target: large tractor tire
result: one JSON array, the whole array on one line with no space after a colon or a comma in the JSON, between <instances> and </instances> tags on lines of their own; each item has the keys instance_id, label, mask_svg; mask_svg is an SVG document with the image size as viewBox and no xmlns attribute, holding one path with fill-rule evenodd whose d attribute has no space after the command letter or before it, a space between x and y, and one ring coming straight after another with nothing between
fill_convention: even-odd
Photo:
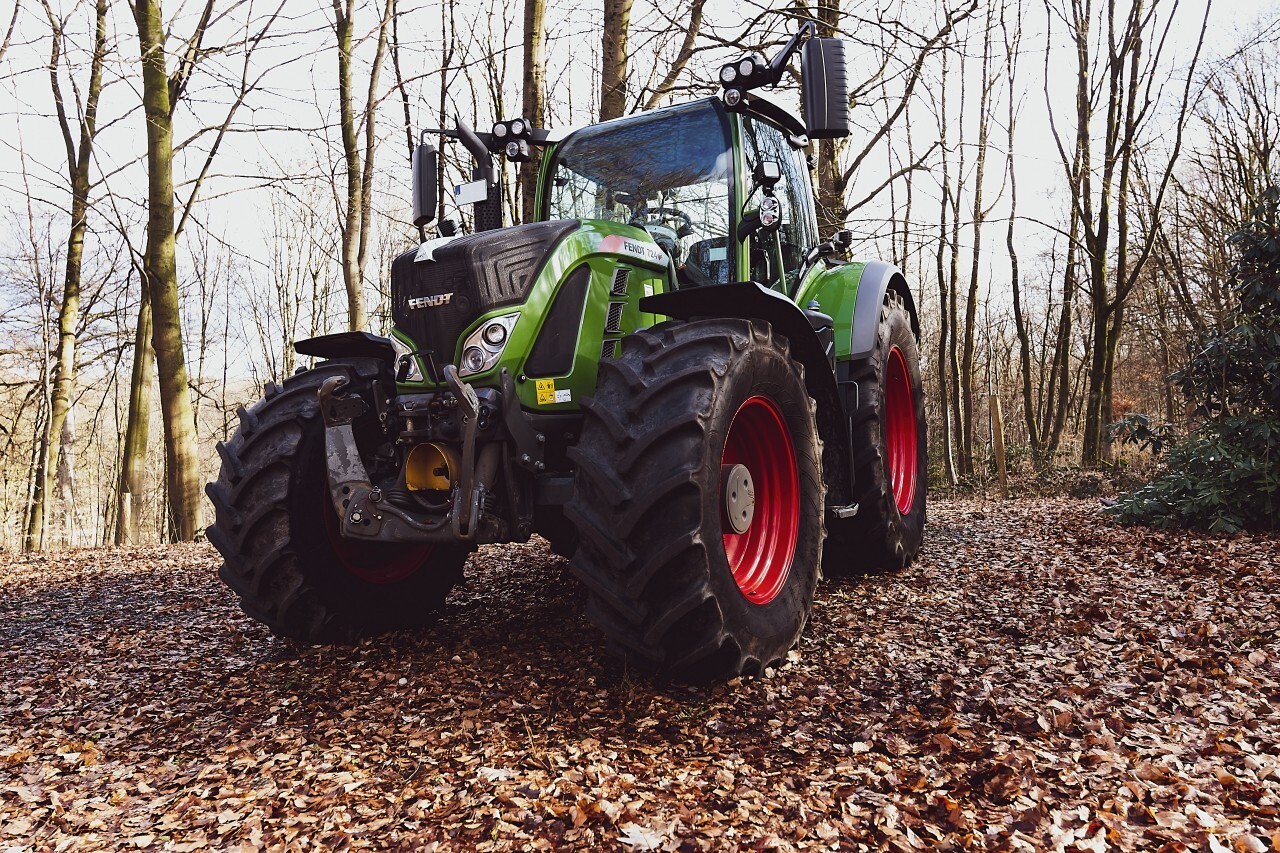
<instances>
[{"instance_id":1,"label":"large tractor tire","mask_svg":"<svg viewBox=\"0 0 1280 853\"><path fill-rule=\"evenodd\" d=\"M207 535L225 559L219 577L238 594L242 609L279 636L309 643L349 642L364 636L426 624L460 576L469 549L452 545L400 545L352 542L339 536L339 519L330 499L318 391L325 380L336 375L346 377L350 391L367 391L375 380L390 380L380 362L372 359L331 360L286 380L283 387L270 383L262 400L239 412L240 425L230 440L217 446L223 462L218 480L206 487L217 513ZM386 442L372 408L352 423L357 440L365 454ZM375 482L379 476L375 458L370 453L363 459Z\"/></svg>"},{"instance_id":2,"label":"large tractor tire","mask_svg":"<svg viewBox=\"0 0 1280 853\"><path fill-rule=\"evenodd\" d=\"M926 517L927 441L918 347L907 310L899 293L889 290L882 305L876 345L871 355L854 366L851 376L859 385L859 407L851 420L858 512L853 518L832 520L825 549L824 573L833 577L882 573L904 568L917 556L922 544Z\"/></svg>"},{"instance_id":3,"label":"large tractor tire","mask_svg":"<svg viewBox=\"0 0 1280 853\"><path fill-rule=\"evenodd\" d=\"M809 618L822 555L824 490L814 403L806 391L802 367L789 356L788 343L763 323L740 320L707 320L662 324L624 339L621 357L603 361L596 395L584 404L586 415L580 440L570 454L577 466L575 493L565 512L581 536L570 567L588 589L587 616L610 640L609 649L627 665L690 682L759 673L793 648Z\"/></svg>"}]
</instances>

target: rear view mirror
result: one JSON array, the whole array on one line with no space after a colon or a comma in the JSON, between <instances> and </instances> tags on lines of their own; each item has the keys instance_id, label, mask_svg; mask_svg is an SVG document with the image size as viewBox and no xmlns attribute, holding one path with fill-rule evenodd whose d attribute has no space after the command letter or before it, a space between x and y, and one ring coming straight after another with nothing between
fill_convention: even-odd
<instances>
[{"instance_id":1,"label":"rear view mirror","mask_svg":"<svg viewBox=\"0 0 1280 853\"><path fill-rule=\"evenodd\" d=\"M801 60L804 112L808 136L815 139L843 137L849 135L849 106L844 41L837 38L811 38L803 44Z\"/></svg>"},{"instance_id":2,"label":"rear view mirror","mask_svg":"<svg viewBox=\"0 0 1280 853\"><path fill-rule=\"evenodd\" d=\"M415 227L421 228L434 219L437 205L437 150L430 143L421 143L413 151L411 164L412 172L412 214Z\"/></svg>"}]
</instances>

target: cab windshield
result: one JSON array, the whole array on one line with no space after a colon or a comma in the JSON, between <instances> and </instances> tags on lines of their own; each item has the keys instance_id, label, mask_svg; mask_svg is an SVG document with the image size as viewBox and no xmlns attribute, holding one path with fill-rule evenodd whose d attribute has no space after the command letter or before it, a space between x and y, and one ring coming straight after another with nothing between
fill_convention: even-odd
<instances>
[{"instance_id":1,"label":"cab windshield","mask_svg":"<svg viewBox=\"0 0 1280 853\"><path fill-rule=\"evenodd\" d=\"M730 281L729 221L733 158L727 119L718 101L705 100L586 128L569 136L556 150L550 172L547 215L549 219L597 219L629 224L646 229L675 262L681 279L693 284L720 283Z\"/></svg>"}]
</instances>

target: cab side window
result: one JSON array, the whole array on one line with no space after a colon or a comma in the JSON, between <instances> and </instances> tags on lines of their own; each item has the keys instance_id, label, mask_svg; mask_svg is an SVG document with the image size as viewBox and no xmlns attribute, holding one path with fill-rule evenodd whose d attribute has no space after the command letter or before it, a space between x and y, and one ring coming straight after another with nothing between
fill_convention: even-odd
<instances>
[{"instance_id":1,"label":"cab side window","mask_svg":"<svg viewBox=\"0 0 1280 853\"><path fill-rule=\"evenodd\" d=\"M780 243L783 277L788 288L793 287L805 254L817 241L806 166L803 153L793 148L782 131L762 120L749 116L743 116L744 151L748 177L760 160L772 160L779 165L782 176L775 188L775 194L782 206L782 224L778 235ZM764 247L757 247L753 238L752 255L752 274L756 274L757 254Z\"/></svg>"}]
</instances>

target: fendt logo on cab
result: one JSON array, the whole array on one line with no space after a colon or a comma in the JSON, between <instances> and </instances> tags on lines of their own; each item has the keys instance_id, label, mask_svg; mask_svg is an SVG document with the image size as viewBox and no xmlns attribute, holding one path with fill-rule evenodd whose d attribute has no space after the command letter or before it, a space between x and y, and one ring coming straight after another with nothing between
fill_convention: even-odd
<instances>
[{"instance_id":1,"label":"fendt logo on cab","mask_svg":"<svg viewBox=\"0 0 1280 853\"><path fill-rule=\"evenodd\" d=\"M441 307L448 304L451 300L454 294L451 292L442 294L414 298L408 299L408 309L413 310L424 308L430 308Z\"/></svg>"}]
</instances>

